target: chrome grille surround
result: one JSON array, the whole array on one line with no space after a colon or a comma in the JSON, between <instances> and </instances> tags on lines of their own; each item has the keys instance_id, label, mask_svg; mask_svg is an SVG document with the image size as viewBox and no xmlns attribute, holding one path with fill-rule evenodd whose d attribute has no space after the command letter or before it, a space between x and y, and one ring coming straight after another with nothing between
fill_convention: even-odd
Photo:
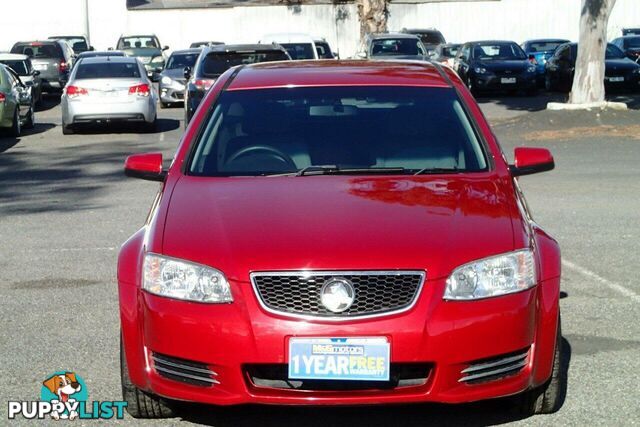
<instances>
[{"instance_id":1,"label":"chrome grille surround","mask_svg":"<svg viewBox=\"0 0 640 427\"><path fill-rule=\"evenodd\" d=\"M529 349L501 356L472 363L465 369L461 371L462 376L458 381L471 384L496 380L519 373L526 365L528 361Z\"/></svg>"},{"instance_id":2,"label":"chrome grille surround","mask_svg":"<svg viewBox=\"0 0 640 427\"><path fill-rule=\"evenodd\" d=\"M335 321L344 321L385 316L401 313L409 310L415 305L426 279L426 272L422 270L366 270L358 271L294 270L296 271L251 272L250 279L261 308L271 313L285 316L312 320ZM320 304L320 290L327 279L336 277L345 278L353 284L356 292L355 301L350 309L338 314L330 312ZM393 301L397 296L395 292L405 294L397 301Z\"/></svg>"},{"instance_id":3,"label":"chrome grille surround","mask_svg":"<svg viewBox=\"0 0 640 427\"><path fill-rule=\"evenodd\" d=\"M153 352L151 356L154 364L154 368L160 376L173 380L199 386L212 386L220 382L214 378L218 375L205 364L177 358Z\"/></svg>"}]
</instances>

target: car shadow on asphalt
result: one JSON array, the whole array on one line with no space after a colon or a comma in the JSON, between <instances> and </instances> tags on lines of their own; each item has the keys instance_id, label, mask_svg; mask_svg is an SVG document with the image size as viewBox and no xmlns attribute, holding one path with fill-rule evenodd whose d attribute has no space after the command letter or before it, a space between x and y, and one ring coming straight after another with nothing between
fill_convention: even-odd
<instances>
[{"instance_id":1,"label":"car shadow on asphalt","mask_svg":"<svg viewBox=\"0 0 640 427\"><path fill-rule=\"evenodd\" d=\"M74 133L84 135L107 134L139 133L150 134L157 134L174 130L180 128L180 120L164 118L158 118L157 120L155 129L151 131L144 129L142 124L138 123L116 123L89 125L74 125Z\"/></svg>"},{"instance_id":2,"label":"car shadow on asphalt","mask_svg":"<svg viewBox=\"0 0 640 427\"><path fill-rule=\"evenodd\" d=\"M18 138L8 136L4 133L0 133L0 154L7 151L18 144L23 136L27 136L39 134L44 132L56 126L51 123L36 123L32 129L22 129L21 137Z\"/></svg>"},{"instance_id":3,"label":"car shadow on asphalt","mask_svg":"<svg viewBox=\"0 0 640 427\"><path fill-rule=\"evenodd\" d=\"M527 418L513 410L513 401L510 397L482 402L454 405L437 404L379 405L352 407L302 406L270 406L248 405L233 407L218 407L195 404L181 404L177 408L177 413L184 421L220 427L253 427L257 425L264 427L298 427L302 425L313 427L351 427L355 425L363 425L370 427L402 425L404 427L421 426L481 426L503 424ZM569 341L562 337L562 362L560 368L560 411L566 399L568 387L568 375L572 351Z\"/></svg>"},{"instance_id":4,"label":"car shadow on asphalt","mask_svg":"<svg viewBox=\"0 0 640 427\"><path fill-rule=\"evenodd\" d=\"M36 112L40 112L50 110L54 108L60 104L60 94L43 94L40 103L37 104L35 110Z\"/></svg>"},{"instance_id":5,"label":"car shadow on asphalt","mask_svg":"<svg viewBox=\"0 0 640 427\"><path fill-rule=\"evenodd\" d=\"M548 102L567 103L569 95L565 93L555 92L541 92L533 96L502 94L485 94L477 96L476 100L480 105L487 104L496 104L504 107L508 110L528 112L533 112L546 110ZM621 102L626 103L629 109L637 110L640 109L640 93L631 93L613 92L606 95L606 100L614 102Z\"/></svg>"}]
</instances>

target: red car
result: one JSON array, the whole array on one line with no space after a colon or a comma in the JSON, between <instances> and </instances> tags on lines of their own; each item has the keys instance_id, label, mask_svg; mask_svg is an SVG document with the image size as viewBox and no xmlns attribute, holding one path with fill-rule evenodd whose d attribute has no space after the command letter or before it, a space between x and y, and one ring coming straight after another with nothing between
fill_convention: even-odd
<instances>
[{"instance_id":1,"label":"red car","mask_svg":"<svg viewBox=\"0 0 640 427\"><path fill-rule=\"evenodd\" d=\"M557 411L560 391L560 253L558 244L531 219L516 177L553 169L554 159L546 149L517 147L514 165L509 165L479 107L452 70L428 63L330 61L261 64L230 69L216 81L193 118L170 166L164 169L161 153L131 155L125 162L126 175L162 182L146 224L125 243L119 255L118 274L122 337L122 384L130 415L137 417L171 416L173 400L222 405L244 404L346 405L421 402L467 402L509 396L526 414Z\"/></svg>"}]
</instances>

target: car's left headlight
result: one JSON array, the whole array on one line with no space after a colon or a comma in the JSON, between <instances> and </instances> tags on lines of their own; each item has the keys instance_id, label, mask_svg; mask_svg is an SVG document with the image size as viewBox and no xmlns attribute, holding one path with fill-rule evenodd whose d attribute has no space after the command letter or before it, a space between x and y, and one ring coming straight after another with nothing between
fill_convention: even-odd
<instances>
[{"instance_id":1,"label":"car's left headlight","mask_svg":"<svg viewBox=\"0 0 640 427\"><path fill-rule=\"evenodd\" d=\"M534 65L529 65L528 67L527 65L526 72L528 73L532 73L536 72L536 66Z\"/></svg>"},{"instance_id":2,"label":"car's left headlight","mask_svg":"<svg viewBox=\"0 0 640 427\"><path fill-rule=\"evenodd\" d=\"M473 300L503 295L522 291L534 287L537 281L534 256L532 250L526 249L487 258L466 264L454 270L447 280L444 300Z\"/></svg>"},{"instance_id":3,"label":"car's left headlight","mask_svg":"<svg viewBox=\"0 0 640 427\"><path fill-rule=\"evenodd\" d=\"M206 303L231 303L233 299L228 281L222 272L207 266L151 253L147 253L144 258L143 277L142 287L147 291L160 296L184 300Z\"/></svg>"}]
</instances>

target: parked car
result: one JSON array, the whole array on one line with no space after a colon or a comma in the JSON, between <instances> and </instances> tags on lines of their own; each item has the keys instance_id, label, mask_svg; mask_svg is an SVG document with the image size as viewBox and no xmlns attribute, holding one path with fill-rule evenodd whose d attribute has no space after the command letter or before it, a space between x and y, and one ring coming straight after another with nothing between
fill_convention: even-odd
<instances>
[{"instance_id":1,"label":"parked car","mask_svg":"<svg viewBox=\"0 0 640 427\"><path fill-rule=\"evenodd\" d=\"M357 53L357 57L362 59L391 60L398 60L402 59L413 60L426 60L427 51L417 35L398 33L376 33L366 35L364 39L359 52Z\"/></svg>"},{"instance_id":2,"label":"parked car","mask_svg":"<svg viewBox=\"0 0 640 427\"><path fill-rule=\"evenodd\" d=\"M448 43L450 44L442 44L437 46L435 51L435 55L431 58L441 63L453 68L455 58L459 49L463 45L459 44Z\"/></svg>"},{"instance_id":3,"label":"parked car","mask_svg":"<svg viewBox=\"0 0 640 427\"><path fill-rule=\"evenodd\" d=\"M127 411L135 417L170 417L173 401L194 401L210 404L362 405L419 402L467 402L511 396L521 414L556 412L562 401L564 354L562 347L559 300L561 260L558 243L531 219L517 177L554 168L553 156L544 148L518 147L510 165L477 104L453 71L435 64L374 61L319 62L258 64L230 70L219 77L205 98L168 169L160 153L134 154L125 161L125 175L162 182L147 222L120 248L118 277L121 330L121 383Z\"/></svg>"},{"instance_id":4,"label":"parked car","mask_svg":"<svg viewBox=\"0 0 640 427\"><path fill-rule=\"evenodd\" d=\"M224 45L224 42L216 41L201 41L199 42L195 42L191 43L190 48L200 48L208 46Z\"/></svg>"},{"instance_id":5,"label":"parked car","mask_svg":"<svg viewBox=\"0 0 640 427\"><path fill-rule=\"evenodd\" d=\"M34 69L30 58L26 55L0 53L0 62L13 70L19 77L22 82L30 93L34 106L40 102L42 97L42 86L39 71Z\"/></svg>"},{"instance_id":6,"label":"parked car","mask_svg":"<svg viewBox=\"0 0 640 427\"><path fill-rule=\"evenodd\" d=\"M609 91L611 90L622 89L632 91L636 91L640 89L640 65L626 57L623 51L613 44L609 43L606 48L605 61L605 90ZM578 43L569 43L559 46L547 63L546 68L545 87L549 90L556 90L565 92L569 92L573 84L578 47Z\"/></svg>"},{"instance_id":7,"label":"parked car","mask_svg":"<svg viewBox=\"0 0 640 427\"><path fill-rule=\"evenodd\" d=\"M10 68L4 64L0 64L0 129L8 131L9 135L15 138L20 137L22 128L34 128L35 116L31 94L27 87L21 82L19 76Z\"/></svg>"},{"instance_id":8,"label":"parked car","mask_svg":"<svg viewBox=\"0 0 640 427\"><path fill-rule=\"evenodd\" d=\"M623 51L627 57L635 62L640 62L640 35L630 35L614 39L611 43L613 44Z\"/></svg>"},{"instance_id":9,"label":"parked car","mask_svg":"<svg viewBox=\"0 0 640 427\"><path fill-rule=\"evenodd\" d=\"M522 44L522 48L531 60L531 61L536 67L536 77L538 86L544 86L546 63L553 54L556 48L561 45L569 42L569 40L561 39L537 39L535 40L530 40L526 41Z\"/></svg>"},{"instance_id":10,"label":"parked car","mask_svg":"<svg viewBox=\"0 0 640 427\"><path fill-rule=\"evenodd\" d=\"M184 106L185 110L185 124L189 123L204 96L220 75L230 68L235 66L255 63L292 60L284 47L276 44L258 44L256 45L229 45L204 47L193 69L186 68L184 76L187 80Z\"/></svg>"},{"instance_id":11,"label":"parked car","mask_svg":"<svg viewBox=\"0 0 640 427\"><path fill-rule=\"evenodd\" d=\"M77 125L84 124L123 122L133 122L140 123L148 132L155 129L157 114L157 105L158 98L151 82L147 76L144 67L136 58L126 57L96 57L83 59L73 71L69 83L65 89L61 101L63 134L73 134Z\"/></svg>"},{"instance_id":12,"label":"parked car","mask_svg":"<svg viewBox=\"0 0 640 427\"><path fill-rule=\"evenodd\" d=\"M76 55L85 52L95 50L89 43L85 36L53 36L48 38L51 40L62 40L68 42Z\"/></svg>"},{"instance_id":13,"label":"parked car","mask_svg":"<svg viewBox=\"0 0 640 427\"><path fill-rule=\"evenodd\" d=\"M458 74L472 93L477 94L484 92L507 91L513 93L521 90L532 96L536 91L536 66L532 64L526 54L518 44L512 41L497 41L478 41L465 43L460 49L455 60L455 68Z\"/></svg>"},{"instance_id":14,"label":"parked car","mask_svg":"<svg viewBox=\"0 0 640 427\"><path fill-rule=\"evenodd\" d=\"M292 60L298 60L319 59L318 52L313 38L307 34L299 33L279 33L263 35L259 42L261 44L277 44L284 47Z\"/></svg>"},{"instance_id":15,"label":"parked car","mask_svg":"<svg viewBox=\"0 0 640 427\"><path fill-rule=\"evenodd\" d=\"M202 49L188 49L182 50L174 51L169 58L165 67L160 76L159 90L160 92L160 104L162 108L178 102L182 103L184 100L186 80L184 73L184 69L193 69Z\"/></svg>"},{"instance_id":16,"label":"parked car","mask_svg":"<svg viewBox=\"0 0 640 427\"><path fill-rule=\"evenodd\" d=\"M622 29L622 34L623 36L632 35L640 35L640 27L636 28L626 28Z\"/></svg>"},{"instance_id":17,"label":"parked car","mask_svg":"<svg viewBox=\"0 0 640 427\"><path fill-rule=\"evenodd\" d=\"M313 39L316 47L317 55L319 59L338 59L338 55L332 51L330 46L328 42L323 38L317 37Z\"/></svg>"},{"instance_id":18,"label":"parked car","mask_svg":"<svg viewBox=\"0 0 640 427\"><path fill-rule=\"evenodd\" d=\"M439 30L433 28L427 29L411 29L403 28L402 33L417 35L420 39L427 50L428 54L435 52L438 46L446 43L445 38Z\"/></svg>"},{"instance_id":19,"label":"parked car","mask_svg":"<svg viewBox=\"0 0 640 427\"><path fill-rule=\"evenodd\" d=\"M75 54L67 42L59 40L49 40L45 41L36 41L18 42L11 48L11 53L20 54L28 56L31 60L34 70L39 70L43 92L52 93L60 93L69 79L69 72L73 66Z\"/></svg>"},{"instance_id":20,"label":"parked car","mask_svg":"<svg viewBox=\"0 0 640 427\"><path fill-rule=\"evenodd\" d=\"M148 78L152 78L160 72L164 68L167 58L165 52L170 48L167 46L161 47L159 39L154 35L133 35L129 36L121 36L118 41L116 49L122 51L128 56L138 58L143 64L146 70Z\"/></svg>"}]
</instances>

